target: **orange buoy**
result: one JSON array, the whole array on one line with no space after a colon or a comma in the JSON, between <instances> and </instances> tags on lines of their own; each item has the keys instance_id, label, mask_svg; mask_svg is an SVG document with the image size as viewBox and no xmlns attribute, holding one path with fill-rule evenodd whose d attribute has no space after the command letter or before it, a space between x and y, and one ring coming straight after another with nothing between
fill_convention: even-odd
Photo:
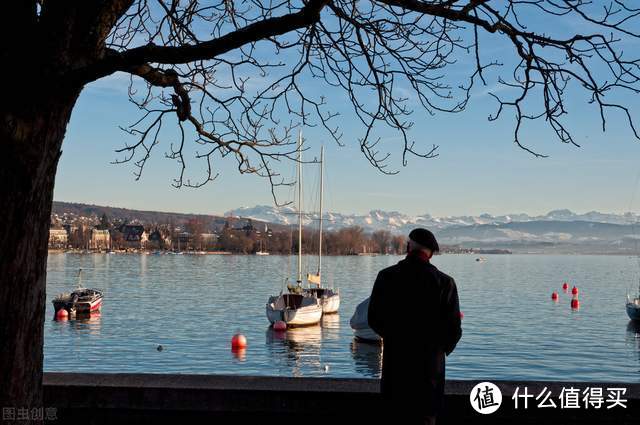
<instances>
[{"instance_id":1,"label":"orange buoy","mask_svg":"<svg viewBox=\"0 0 640 425\"><path fill-rule=\"evenodd\" d=\"M283 321L279 321L281 320L274 322L273 329L276 331L285 331L287 328L287 324Z\"/></svg>"},{"instance_id":2,"label":"orange buoy","mask_svg":"<svg viewBox=\"0 0 640 425\"><path fill-rule=\"evenodd\" d=\"M464 318L464 314L465 313L461 312L459 314L460 319L462 320Z\"/></svg>"},{"instance_id":3,"label":"orange buoy","mask_svg":"<svg viewBox=\"0 0 640 425\"><path fill-rule=\"evenodd\" d=\"M565 293L568 289L568 283L566 282L564 282L562 286L563 291L565 291Z\"/></svg>"},{"instance_id":4,"label":"orange buoy","mask_svg":"<svg viewBox=\"0 0 640 425\"><path fill-rule=\"evenodd\" d=\"M232 337L231 343L232 349L242 349L246 348L247 344L247 340L245 336L241 334L237 334Z\"/></svg>"},{"instance_id":5,"label":"orange buoy","mask_svg":"<svg viewBox=\"0 0 640 425\"><path fill-rule=\"evenodd\" d=\"M558 301L559 297L558 293L555 291L553 291L551 295L551 299L554 301Z\"/></svg>"},{"instance_id":6,"label":"orange buoy","mask_svg":"<svg viewBox=\"0 0 640 425\"><path fill-rule=\"evenodd\" d=\"M579 292L577 287L575 286L573 286L572 290L572 294L574 295L578 295L578 291Z\"/></svg>"},{"instance_id":7,"label":"orange buoy","mask_svg":"<svg viewBox=\"0 0 640 425\"><path fill-rule=\"evenodd\" d=\"M58 320L64 320L68 319L69 314L66 309L62 308L55 312L55 319Z\"/></svg>"}]
</instances>

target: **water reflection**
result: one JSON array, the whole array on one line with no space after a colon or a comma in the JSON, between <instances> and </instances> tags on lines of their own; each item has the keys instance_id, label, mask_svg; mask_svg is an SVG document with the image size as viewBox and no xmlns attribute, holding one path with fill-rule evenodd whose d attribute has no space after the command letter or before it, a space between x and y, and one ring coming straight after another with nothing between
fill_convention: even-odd
<instances>
[{"instance_id":1,"label":"water reflection","mask_svg":"<svg viewBox=\"0 0 640 425\"><path fill-rule=\"evenodd\" d=\"M640 321L630 320L627 325L627 333L626 338L627 344L631 346L637 352L639 363L640 361Z\"/></svg>"},{"instance_id":2,"label":"water reflection","mask_svg":"<svg viewBox=\"0 0 640 425\"><path fill-rule=\"evenodd\" d=\"M246 348L237 348L233 347L231 351L234 358L242 362L246 360L246 352L247 352Z\"/></svg>"},{"instance_id":3,"label":"water reflection","mask_svg":"<svg viewBox=\"0 0 640 425\"><path fill-rule=\"evenodd\" d=\"M339 314L327 314L323 316L321 322L321 331L323 340L336 340L340 338L340 318Z\"/></svg>"},{"instance_id":4,"label":"water reflection","mask_svg":"<svg viewBox=\"0 0 640 425\"><path fill-rule=\"evenodd\" d=\"M359 341L355 339L351 343L351 351L355 366L356 371L361 374L370 377L380 377L382 366L382 345L373 343Z\"/></svg>"},{"instance_id":5,"label":"water reflection","mask_svg":"<svg viewBox=\"0 0 640 425\"><path fill-rule=\"evenodd\" d=\"M326 315L320 327L295 329L282 333L267 332L264 304L267 294L277 293L294 257L281 256L99 255L51 254L48 261L47 284L47 319L54 317L52 297L75 287L78 268L84 268L83 285L105 290L105 304L102 316L62 322L47 320L45 325L45 371L185 373L217 373L289 376L374 377L380 374L380 348L359 343L352 345L353 334L348 322L358 303L369 295L378 271L398 261L398 257L387 256L369 257L328 257L326 267L335 272L335 281L341 284L341 315ZM620 295L626 292L628 283L637 279L637 264L633 260L615 256L562 256L536 255L488 256L488 261L479 267L473 256L443 255L434 260L441 269L456 277L462 306L466 314L463 338L447 365L450 379L512 379L640 382L640 329L629 321L620 307ZM567 298L558 304L550 303L549 294L560 287L564 278L580 283L582 310L572 315ZM235 330L245 334L249 342L246 352L231 353L229 341ZM155 349L160 342L168 348L160 354ZM494 308L498 299L502 308ZM532 362L533 355L541 361Z\"/></svg>"},{"instance_id":6,"label":"water reflection","mask_svg":"<svg viewBox=\"0 0 640 425\"><path fill-rule=\"evenodd\" d=\"M100 312L95 312L91 314L78 314L74 317L67 317L55 319L53 321L54 325L54 329L61 333L65 333L72 331L80 335L86 335L99 336L101 329L101 316Z\"/></svg>"},{"instance_id":7,"label":"water reflection","mask_svg":"<svg viewBox=\"0 0 640 425\"><path fill-rule=\"evenodd\" d=\"M99 335L101 330L101 312L96 312L90 314L76 315L76 318L69 321L69 323L72 328L82 334Z\"/></svg>"},{"instance_id":8,"label":"water reflection","mask_svg":"<svg viewBox=\"0 0 640 425\"><path fill-rule=\"evenodd\" d=\"M322 326L313 326L294 328L290 328L285 331L276 331L269 327L266 333L266 339L267 345L277 359L283 362L287 368L291 369L293 376L303 376L302 370L322 370L320 358L322 335Z\"/></svg>"}]
</instances>

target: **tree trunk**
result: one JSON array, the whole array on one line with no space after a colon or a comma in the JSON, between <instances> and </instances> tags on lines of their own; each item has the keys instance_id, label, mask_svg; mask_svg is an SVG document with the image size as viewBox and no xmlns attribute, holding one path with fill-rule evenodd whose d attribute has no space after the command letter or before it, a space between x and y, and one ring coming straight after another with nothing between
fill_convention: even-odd
<instances>
[{"instance_id":1,"label":"tree trunk","mask_svg":"<svg viewBox=\"0 0 640 425\"><path fill-rule=\"evenodd\" d=\"M41 96L24 95L17 104L7 99L0 108L0 144L2 148L0 155L0 203L2 210L0 227L0 406L11 409L12 413L4 412L20 424L40 422L31 416L29 420L25 420L20 409L30 409L43 407L42 392L43 354L46 290L46 270L48 237L55 177L63 139L79 90L71 90L43 101Z\"/></svg>"}]
</instances>

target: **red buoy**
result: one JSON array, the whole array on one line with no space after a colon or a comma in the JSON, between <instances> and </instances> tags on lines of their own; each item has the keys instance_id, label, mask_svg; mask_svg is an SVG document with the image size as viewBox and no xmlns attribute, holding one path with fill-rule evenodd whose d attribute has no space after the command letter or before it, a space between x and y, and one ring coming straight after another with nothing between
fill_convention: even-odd
<instances>
[{"instance_id":1,"label":"red buoy","mask_svg":"<svg viewBox=\"0 0 640 425\"><path fill-rule=\"evenodd\" d=\"M565 291L565 293L568 289L568 283L566 282L564 282L562 286L563 291Z\"/></svg>"},{"instance_id":2,"label":"red buoy","mask_svg":"<svg viewBox=\"0 0 640 425\"><path fill-rule=\"evenodd\" d=\"M279 321L281 320L274 322L273 329L276 331L285 331L287 328L287 324L283 321Z\"/></svg>"},{"instance_id":3,"label":"red buoy","mask_svg":"<svg viewBox=\"0 0 640 425\"><path fill-rule=\"evenodd\" d=\"M241 334L237 334L232 337L231 343L232 349L243 349L247 347L247 341L245 336Z\"/></svg>"},{"instance_id":4,"label":"red buoy","mask_svg":"<svg viewBox=\"0 0 640 425\"><path fill-rule=\"evenodd\" d=\"M574 295L571 301L571 308L574 309L579 309L580 307L580 303L578 299L577 295Z\"/></svg>"},{"instance_id":5,"label":"red buoy","mask_svg":"<svg viewBox=\"0 0 640 425\"><path fill-rule=\"evenodd\" d=\"M66 309L62 308L55 312L55 319L58 320L64 320L68 319L69 314Z\"/></svg>"},{"instance_id":6,"label":"red buoy","mask_svg":"<svg viewBox=\"0 0 640 425\"><path fill-rule=\"evenodd\" d=\"M579 292L577 287L575 286L573 286L572 290L572 294L574 295L578 295L578 291Z\"/></svg>"},{"instance_id":7,"label":"red buoy","mask_svg":"<svg viewBox=\"0 0 640 425\"><path fill-rule=\"evenodd\" d=\"M558 293L555 291L553 291L551 295L551 299L554 301L558 301L559 297Z\"/></svg>"},{"instance_id":8,"label":"red buoy","mask_svg":"<svg viewBox=\"0 0 640 425\"><path fill-rule=\"evenodd\" d=\"M462 312L461 311L459 315L461 320L464 318L464 313Z\"/></svg>"}]
</instances>

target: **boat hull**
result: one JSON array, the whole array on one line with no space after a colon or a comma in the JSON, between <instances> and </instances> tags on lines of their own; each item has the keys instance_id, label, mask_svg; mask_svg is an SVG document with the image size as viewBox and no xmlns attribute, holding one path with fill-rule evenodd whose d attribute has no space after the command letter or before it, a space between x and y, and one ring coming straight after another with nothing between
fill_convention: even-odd
<instances>
[{"instance_id":1,"label":"boat hull","mask_svg":"<svg viewBox=\"0 0 640 425\"><path fill-rule=\"evenodd\" d=\"M365 328L361 329L354 329L354 337L359 341L370 343L378 344L382 343L382 338L375 332L369 328Z\"/></svg>"},{"instance_id":2,"label":"boat hull","mask_svg":"<svg viewBox=\"0 0 640 425\"><path fill-rule=\"evenodd\" d=\"M360 341L375 343L381 343L382 339L374 330L369 327L368 322L368 308L370 299L367 298L357 306L355 311L350 320L350 325L354 333L355 338Z\"/></svg>"},{"instance_id":3,"label":"boat hull","mask_svg":"<svg viewBox=\"0 0 640 425\"><path fill-rule=\"evenodd\" d=\"M640 305L636 303L628 302L626 306L626 310L627 314L631 320L638 321L640 321Z\"/></svg>"},{"instance_id":4,"label":"boat hull","mask_svg":"<svg viewBox=\"0 0 640 425\"><path fill-rule=\"evenodd\" d=\"M338 312L340 304L340 297L337 293L329 296L325 296L321 298L322 310L324 314L333 314Z\"/></svg>"},{"instance_id":5,"label":"boat hull","mask_svg":"<svg viewBox=\"0 0 640 425\"><path fill-rule=\"evenodd\" d=\"M330 314L337 313L339 309L340 305L340 296L338 291L333 289L319 287L304 289L303 292L311 296L314 296L319 299L324 314Z\"/></svg>"},{"instance_id":6,"label":"boat hull","mask_svg":"<svg viewBox=\"0 0 640 425\"><path fill-rule=\"evenodd\" d=\"M266 314L270 323L273 324L277 321L284 321L289 327L306 326L314 325L319 323L322 317L322 306L317 299L310 297L305 297L298 295L287 294L276 297L270 297L269 301L266 306ZM295 298L298 305L291 305L290 299Z\"/></svg>"}]
</instances>

